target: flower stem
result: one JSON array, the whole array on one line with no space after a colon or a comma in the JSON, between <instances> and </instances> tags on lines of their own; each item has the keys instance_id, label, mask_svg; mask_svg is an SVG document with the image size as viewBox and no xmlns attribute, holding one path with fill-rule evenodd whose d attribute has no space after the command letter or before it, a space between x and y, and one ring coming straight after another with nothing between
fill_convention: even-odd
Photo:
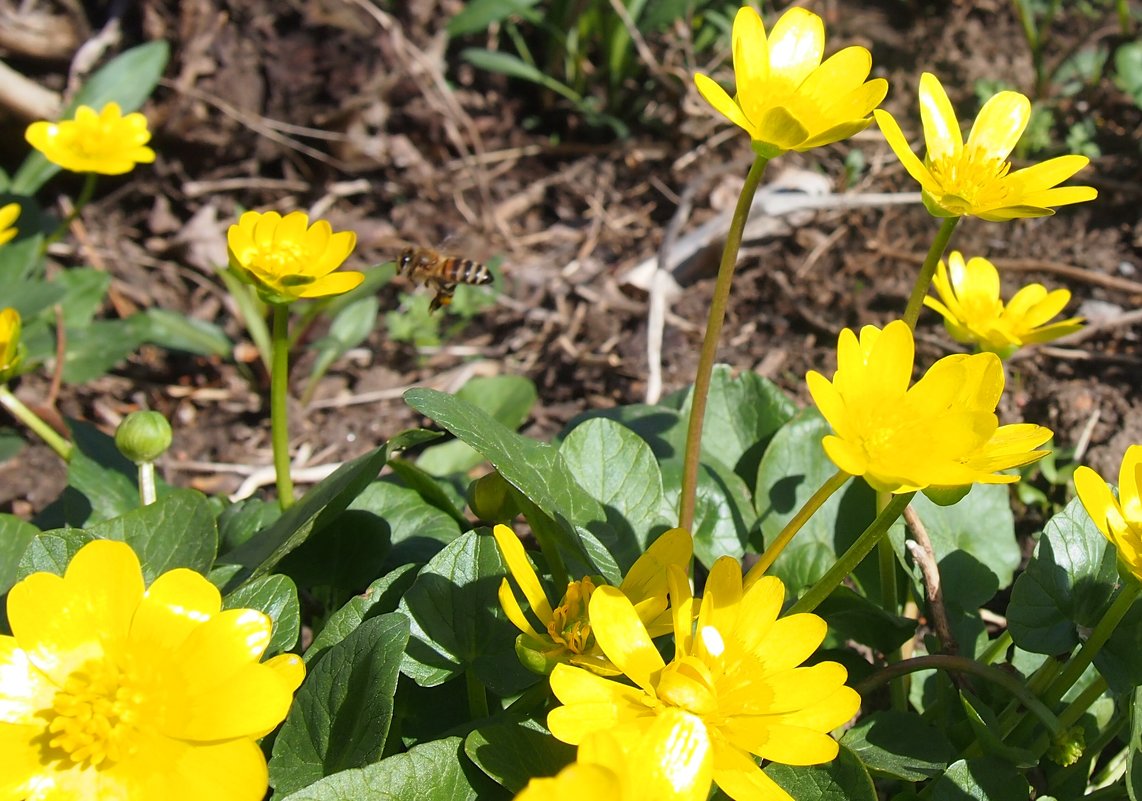
<instances>
[{"instance_id":1,"label":"flower stem","mask_svg":"<svg viewBox=\"0 0 1142 801\"><path fill-rule=\"evenodd\" d=\"M289 347L288 332L289 306L285 304L274 304L272 325L271 420L273 455L279 501L282 510L288 509L294 502L294 498L289 449L288 416L288 367Z\"/></svg>"},{"instance_id":2,"label":"flower stem","mask_svg":"<svg viewBox=\"0 0 1142 801\"><path fill-rule=\"evenodd\" d=\"M66 462L70 460L74 452L74 445L62 437L53 429L15 396L6 385L0 385L0 403L15 417L40 437L62 459Z\"/></svg>"},{"instance_id":3,"label":"flower stem","mask_svg":"<svg viewBox=\"0 0 1142 801\"><path fill-rule=\"evenodd\" d=\"M155 469L154 462L146 461L138 463L138 481L141 504L144 506L155 503L157 497L155 479Z\"/></svg>"},{"instance_id":4,"label":"flower stem","mask_svg":"<svg viewBox=\"0 0 1142 801\"><path fill-rule=\"evenodd\" d=\"M713 368L745 224L758 186L768 163L768 158L757 156L750 168L733 214L727 235L708 316L707 325L692 393L690 416L685 451L679 510L679 527L689 531L692 527L696 502L696 491L700 460L702 430Z\"/></svg>"},{"instance_id":5,"label":"flower stem","mask_svg":"<svg viewBox=\"0 0 1142 801\"><path fill-rule=\"evenodd\" d=\"M464 671L469 710L472 720L480 720L489 717L489 708L487 695L485 687L475 675L471 667Z\"/></svg>"},{"instance_id":6,"label":"flower stem","mask_svg":"<svg viewBox=\"0 0 1142 801\"><path fill-rule=\"evenodd\" d=\"M896 556L892 543L887 537L882 537L877 545L878 570L880 583L881 607L888 615L898 616L898 593L896 567ZM904 681L892 683L889 688L891 708L900 711L906 711L908 702L908 679ZM875 503L878 515L891 503L892 497L890 493L877 491ZM889 664L901 661L902 651L898 648L884 655Z\"/></svg>"},{"instance_id":7,"label":"flower stem","mask_svg":"<svg viewBox=\"0 0 1142 801\"><path fill-rule=\"evenodd\" d=\"M978 658L981 663L986 664L991 664L1013 644L1013 638L1008 629L1004 629L995 639L990 642L985 650Z\"/></svg>"},{"instance_id":8,"label":"flower stem","mask_svg":"<svg viewBox=\"0 0 1142 801\"><path fill-rule=\"evenodd\" d=\"M840 584L876 545L887 532L896 519L900 518L915 492L896 495L850 547L834 564L789 610L790 614L811 611L827 598L834 588Z\"/></svg>"},{"instance_id":9,"label":"flower stem","mask_svg":"<svg viewBox=\"0 0 1142 801\"><path fill-rule=\"evenodd\" d=\"M851 476L843 471L839 470L821 485L821 486L802 506L760 556L759 560L746 574L744 581L746 588L758 580L773 563L795 535L811 517L836 491L840 489Z\"/></svg>"},{"instance_id":10,"label":"flower stem","mask_svg":"<svg viewBox=\"0 0 1142 801\"><path fill-rule=\"evenodd\" d=\"M910 328L914 330L923 304L923 300L927 293L939 262L946 248L954 230L959 221L960 217L950 217L943 220L935 238L922 265L905 310L903 318Z\"/></svg>"}]
</instances>

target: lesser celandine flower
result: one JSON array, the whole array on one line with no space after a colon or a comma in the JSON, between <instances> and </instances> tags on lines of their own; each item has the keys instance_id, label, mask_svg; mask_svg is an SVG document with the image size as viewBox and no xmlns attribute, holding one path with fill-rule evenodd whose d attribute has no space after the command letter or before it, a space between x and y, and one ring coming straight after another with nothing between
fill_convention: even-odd
<instances>
[{"instance_id":1,"label":"lesser celandine flower","mask_svg":"<svg viewBox=\"0 0 1142 801\"><path fill-rule=\"evenodd\" d=\"M587 576L569 583L561 602L553 608L516 534L507 526L497 524L492 532L508 569L541 626L539 630L532 626L516 598L507 579L503 579L499 591L499 601L509 619L522 632L516 642L516 652L522 664L537 673L547 674L560 662L570 662L605 675L614 675L619 671L605 659L596 643L588 617L589 603L601 580ZM692 539L687 531L676 528L661 534L632 565L618 590L634 604L641 621L657 636L671 631L671 617L667 609L667 568L671 565L686 569L692 556Z\"/></svg>"},{"instance_id":2,"label":"lesser celandine flower","mask_svg":"<svg viewBox=\"0 0 1142 801\"><path fill-rule=\"evenodd\" d=\"M873 326L862 327L859 338L850 328L842 331L838 340L837 370L831 381L813 370L806 377L811 397L835 433L824 438L823 445L828 456L843 472L864 477L875 490L901 493L933 488L965 487L975 483L1011 483L1019 477L995 472L1028 464L1044 456L1047 451L1033 450L1051 437L1051 430L1032 424L999 425L995 410L1005 384L1002 363L994 353L958 354L939 359L916 384L910 387L914 358L913 331L900 319L881 330Z\"/></svg>"},{"instance_id":3,"label":"lesser celandine flower","mask_svg":"<svg viewBox=\"0 0 1142 801\"><path fill-rule=\"evenodd\" d=\"M14 308L8 307L0 311L0 384L9 380L15 375L22 359L24 349L20 340L21 328L21 319L19 314Z\"/></svg>"},{"instance_id":4,"label":"lesser celandine flower","mask_svg":"<svg viewBox=\"0 0 1142 801\"><path fill-rule=\"evenodd\" d=\"M268 786L267 764L256 740L272 730L285 716L305 671L300 658L286 654L259 663L271 637L271 621L263 613L249 609L221 610L220 592L200 574L181 568L164 573L145 589L138 559L128 544L98 539L84 546L73 558L63 577L36 572L15 585L8 596L8 616L14 636L0 636L0 798L64 801L162 799L169 801L261 801Z\"/></svg>"},{"instance_id":5,"label":"lesser celandine flower","mask_svg":"<svg viewBox=\"0 0 1142 801\"><path fill-rule=\"evenodd\" d=\"M700 73L694 77L699 92L716 110L749 133L754 149L761 156L770 158L788 150L802 151L846 139L871 124L870 112L885 98L888 83L881 78L866 81L871 69L871 55L864 46L845 47L822 63L825 34L822 18L804 8L792 7L779 18L768 35L758 13L748 5L737 12L731 32L736 91L733 98L709 77Z\"/></svg>"},{"instance_id":6,"label":"lesser celandine flower","mask_svg":"<svg viewBox=\"0 0 1142 801\"><path fill-rule=\"evenodd\" d=\"M14 239L18 232L14 225L20 214L21 208L18 203L9 203L0 208L0 246Z\"/></svg>"},{"instance_id":7,"label":"lesser celandine flower","mask_svg":"<svg viewBox=\"0 0 1142 801\"><path fill-rule=\"evenodd\" d=\"M579 747L576 760L561 771L556 777L531 780L525 790L516 796L516 801L584 801L590 799L613 801L707 801L712 779L712 763L709 737L701 719L678 708L667 708L654 717L643 737L632 740L618 737L606 730L587 737Z\"/></svg>"},{"instance_id":8,"label":"lesser celandine flower","mask_svg":"<svg viewBox=\"0 0 1142 801\"><path fill-rule=\"evenodd\" d=\"M943 315L948 332L955 339L1006 358L1023 346L1050 341L1082 329L1082 318L1071 318L1053 323L1048 322L1060 313L1070 299L1070 292L1065 289L1048 290L1042 284L1033 283L1019 289L1005 306L1000 296L1000 281L998 271L990 261L981 257L974 257L966 261L958 250L949 255L947 266L941 259L933 283L940 298L924 297L924 304Z\"/></svg>"},{"instance_id":9,"label":"lesser celandine flower","mask_svg":"<svg viewBox=\"0 0 1142 801\"><path fill-rule=\"evenodd\" d=\"M809 667L799 667L818 647L826 634L826 622L812 613L779 617L785 590L779 579L766 575L744 590L740 565L730 557L719 558L711 569L695 630L693 604L685 572L673 565L669 569L675 652L666 664L630 600L614 587L598 587L590 603L590 622L603 652L635 686L609 679L571 665L559 664L550 676L551 689L563 704L550 712L547 724L555 738L577 745L599 731L610 731L618 739L636 741L656 735L662 739L649 751L662 760L680 760L679 747L702 752L715 782L733 800L788 799L788 795L761 771L753 757L794 765L818 764L834 759L839 747L827 733L850 719L860 705L859 695L844 684L848 674L838 662L821 662ZM658 725L660 716L675 719L680 713L689 716L692 727L684 745L668 739L675 727Z\"/></svg>"},{"instance_id":10,"label":"lesser celandine flower","mask_svg":"<svg viewBox=\"0 0 1142 801\"><path fill-rule=\"evenodd\" d=\"M99 112L88 106L78 106L74 119L55 123L44 121L34 122L26 130L25 139L51 162L71 172L117 175L129 172L139 163L152 163L155 159L154 151L146 146L150 138L146 117L138 112L122 115L120 106L113 102L105 105Z\"/></svg>"},{"instance_id":11,"label":"lesser celandine flower","mask_svg":"<svg viewBox=\"0 0 1142 801\"><path fill-rule=\"evenodd\" d=\"M302 298L311 298L342 294L356 288L364 279L363 273L352 271L336 271L355 247L356 237L354 232L334 232L329 222L319 219L310 226L308 216L299 210L283 216L273 211L263 213L248 211L241 216L238 223L230 226L227 237L230 260L240 278L254 285L265 300L271 303L287 303Z\"/></svg>"},{"instance_id":12,"label":"lesser celandine flower","mask_svg":"<svg viewBox=\"0 0 1142 801\"><path fill-rule=\"evenodd\" d=\"M920 108L927 153L923 162L913 153L898 123L886 110L873 112L885 138L910 175L921 184L924 203L934 217L976 216L991 221L1051 215L1054 207L1091 200L1097 196L1096 189L1086 186L1057 186L1088 164L1088 157L1077 155L1062 156L1013 172L1008 158L1027 125L1031 109L1028 97L1014 91L1002 91L991 97L980 110L965 144L954 109L937 77L931 73L922 74L919 88Z\"/></svg>"},{"instance_id":13,"label":"lesser celandine flower","mask_svg":"<svg viewBox=\"0 0 1142 801\"><path fill-rule=\"evenodd\" d=\"M1099 529L1116 548L1119 560L1128 567L1132 574L1142 581L1142 443L1129 446L1124 456L1120 469L1117 499L1105 481L1091 468L1084 466L1079 467L1074 474L1076 489L1081 502Z\"/></svg>"}]
</instances>

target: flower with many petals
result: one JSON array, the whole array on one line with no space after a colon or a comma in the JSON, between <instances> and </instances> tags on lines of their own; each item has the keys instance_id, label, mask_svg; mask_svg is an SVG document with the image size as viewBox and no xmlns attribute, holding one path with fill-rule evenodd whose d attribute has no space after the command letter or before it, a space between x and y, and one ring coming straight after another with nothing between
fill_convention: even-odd
<instances>
[{"instance_id":1,"label":"flower with many petals","mask_svg":"<svg viewBox=\"0 0 1142 801\"><path fill-rule=\"evenodd\" d=\"M594 638L588 616L589 604L600 580L588 576L569 582L561 602L553 608L516 534L508 526L496 525L493 534L508 569L540 624L540 631L533 627L516 598L506 577L499 589L499 601L509 619L521 632L516 642L516 652L522 664L532 671L546 675L561 661L576 664L604 675L614 675L619 672L603 656ZM660 535L632 565L618 590L634 604L640 618L656 636L671 631L671 617L667 609L667 569L671 564L686 570L692 555L692 539L686 530L675 528Z\"/></svg>"},{"instance_id":2,"label":"flower with many petals","mask_svg":"<svg viewBox=\"0 0 1142 801\"><path fill-rule=\"evenodd\" d=\"M763 22L754 8L746 6L737 11L732 30L732 46L736 93L733 98L708 76L699 73L694 77L699 92L718 112L749 133L755 151L767 159L789 150L804 151L848 138L871 124L870 112L885 98L888 82L879 78L866 81L872 65L870 51L857 45L845 48L822 62L825 34L822 18L804 8L794 7L782 14L767 37Z\"/></svg>"},{"instance_id":3,"label":"flower with many petals","mask_svg":"<svg viewBox=\"0 0 1142 801\"><path fill-rule=\"evenodd\" d=\"M959 342L978 345L980 349L1006 358L1023 346L1050 341L1079 330L1082 326L1082 318L1076 317L1048 324L1051 319L1060 313L1070 299L1070 292L1065 289L1047 290L1042 284L1036 283L1021 287L1006 305L1000 297L1000 283L998 271L989 260L977 256L965 262L960 251L952 251L946 264L941 259L933 282L940 299L925 296L924 304L943 315L948 333Z\"/></svg>"},{"instance_id":4,"label":"flower with many petals","mask_svg":"<svg viewBox=\"0 0 1142 801\"><path fill-rule=\"evenodd\" d=\"M1142 582L1142 444L1134 444L1127 449L1120 467L1117 499L1105 481L1091 468L1081 465L1073 475L1079 499L1098 528L1116 548L1119 560Z\"/></svg>"},{"instance_id":5,"label":"flower with many petals","mask_svg":"<svg viewBox=\"0 0 1142 801\"><path fill-rule=\"evenodd\" d=\"M831 381L814 370L805 377L814 402L835 433L824 438L823 447L836 466L847 473L864 477L876 490L900 493L935 488L967 487L974 483L1011 483L1019 477L996 472L1028 464L1044 456L1047 451L1033 450L1052 436L1050 429L1031 424L999 425L995 412L1004 384L1003 364L994 353L958 354L939 359L916 384L910 387L914 360L914 338L907 324L897 319L882 330L870 325L862 328L859 337L848 328L840 333L837 352L837 369Z\"/></svg>"},{"instance_id":6,"label":"flower with many petals","mask_svg":"<svg viewBox=\"0 0 1142 801\"><path fill-rule=\"evenodd\" d=\"M310 226L308 216L299 210L283 216L273 211L263 213L248 211L228 229L227 238L230 261L240 278L255 286L264 300L269 303L287 303L302 298L313 298L342 294L356 288L364 279L364 274L356 271L336 271L355 247L356 235L352 232L334 232L329 222L319 219Z\"/></svg>"},{"instance_id":7,"label":"flower with many petals","mask_svg":"<svg viewBox=\"0 0 1142 801\"><path fill-rule=\"evenodd\" d=\"M8 616L14 636L0 637L0 798L123 801L155 797L173 801L261 801L269 784L266 761L256 741L282 721L305 674L300 658L286 654L258 662L271 639L271 620L252 608L222 610L220 592L201 575L183 568L163 573L146 589L136 554L124 543L98 539L81 548L62 576L36 572L14 585L8 597Z\"/></svg>"},{"instance_id":8,"label":"flower with many petals","mask_svg":"<svg viewBox=\"0 0 1142 801\"><path fill-rule=\"evenodd\" d=\"M21 208L18 203L9 203L0 208L0 246L14 239L18 232L14 225L20 214Z\"/></svg>"},{"instance_id":9,"label":"flower with many petals","mask_svg":"<svg viewBox=\"0 0 1142 801\"><path fill-rule=\"evenodd\" d=\"M128 173L139 163L152 163L155 159L154 151L146 146L151 137L145 116L138 112L122 115L120 106L113 102L105 105L99 112L88 106L78 106L74 119L55 123L44 121L33 122L26 130L25 139L51 162L71 172L117 175Z\"/></svg>"},{"instance_id":10,"label":"flower with many petals","mask_svg":"<svg viewBox=\"0 0 1142 801\"><path fill-rule=\"evenodd\" d=\"M789 795L759 769L754 757L794 765L818 764L834 759L839 748L828 732L848 721L860 705L859 695L845 684L847 672L839 663L826 662L800 667L823 641L827 624L814 614L795 614L780 618L785 586L776 577L766 576L744 589L740 565L730 557L722 557L713 564L694 629L693 604L685 572L673 565L668 571L676 653L666 664L630 600L614 587L597 588L590 605L590 621L603 652L634 686L566 664L557 665L550 678L552 690L563 705L549 712L548 726L555 738L576 745L600 731L610 731L619 740L639 741L657 736L660 740L648 750L662 761L681 761L680 747L702 753L703 763L689 758L690 771L710 770L714 782L733 800L789 799ZM668 739L676 727L660 725L660 718L677 719L679 714L689 716L690 734L683 745Z\"/></svg>"},{"instance_id":11,"label":"flower with many petals","mask_svg":"<svg viewBox=\"0 0 1142 801\"><path fill-rule=\"evenodd\" d=\"M888 112L877 109L874 114L884 136L909 174L921 185L924 203L934 217L976 216L989 221L1002 221L1017 218L1053 215L1053 207L1093 200L1098 192L1090 186L1058 186L1088 164L1088 157L1077 155L1062 156L1013 172L1008 158L1027 125L1031 109L1029 98L1011 90L997 93L983 105L965 144L956 114L939 80L931 72L922 74L918 91L927 153L923 162L913 153L898 123Z\"/></svg>"},{"instance_id":12,"label":"flower with many petals","mask_svg":"<svg viewBox=\"0 0 1142 801\"><path fill-rule=\"evenodd\" d=\"M9 307L0 310L0 383L7 382L15 375L23 358L24 348L21 342L21 319L19 313L13 308Z\"/></svg>"}]
</instances>

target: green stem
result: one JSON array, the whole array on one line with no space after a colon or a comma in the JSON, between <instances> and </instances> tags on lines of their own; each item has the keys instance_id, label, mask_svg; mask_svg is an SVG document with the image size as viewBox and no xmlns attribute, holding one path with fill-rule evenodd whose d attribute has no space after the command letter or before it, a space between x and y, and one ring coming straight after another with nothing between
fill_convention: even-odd
<instances>
[{"instance_id":1,"label":"green stem","mask_svg":"<svg viewBox=\"0 0 1142 801\"><path fill-rule=\"evenodd\" d=\"M685 451L679 510L679 527L691 531L695 511L697 482L699 470L702 432L713 367L730 292L735 268L745 225L753 199L768 162L766 158L757 155L747 176L736 206L727 235L708 316L708 320L692 393L690 416Z\"/></svg>"},{"instance_id":2,"label":"green stem","mask_svg":"<svg viewBox=\"0 0 1142 801\"><path fill-rule=\"evenodd\" d=\"M289 309L288 304L274 304L272 326L272 357L270 399L273 457L280 505L283 511L293 505L294 497L289 448L288 415L288 371L289 344L288 335Z\"/></svg>"},{"instance_id":3,"label":"green stem","mask_svg":"<svg viewBox=\"0 0 1142 801\"><path fill-rule=\"evenodd\" d=\"M990 664L996 660L1000 655L1006 652L1013 642L1013 638L1009 630L1005 629L993 640L989 644L985 650L979 657L979 661L985 664Z\"/></svg>"},{"instance_id":4,"label":"green stem","mask_svg":"<svg viewBox=\"0 0 1142 801\"><path fill-rule=\"evenodd\" d=\"M928 655L904 660L884 667L865 680L855 685L854 689L863 697L880 685L893 679L922 670L935 669L971 674L996 684L1022 702L1027 709L1038 718L1054 733L1062 730L1058 720L1048 707L1030 692L1019 677L998 668L981 664L975 660L966 657L949 655Z\"/></svg>"},{"instance_id":5,"label":"green stem","mask_svg":"<svg viewBox=\"0 0 1142 801\"><path fill-rule=\"evenodd\" d=\"M910 328L914 330L922 307L924 298L927 294L938 264L959 221L959 217L944 218L921 268L906 307L903 318Z\"/></svg>"},{"instance_id":6,"label":"green stem","mask_svg":"<svg viewBox=\"0 0 1142 801\"><path fill-rule=\"evenodd\" d=\"M144 506L155 503L157 496L155 478L155 469L154 462L141 462L137 464L138 470L138 481L141 504Z\"/></svg>"},{"instance_id":7,"label":"green stem","mask_svg":"<svg viewBox=\"0 0 1142 801\"><path fill-rule=\"evenodd\" d=\"M789 613L810 612L826 599L835 587L839 585L871 551L894 523L902 514L915 493L910 492L896 495L850 547L818 581L790 608Z\"/></svg>"},{"instance_id":8,"label":"green stem","mask_svg":"<svg viewBox=\"0 0 1142 801\"><path fill-rule=\"evenodd\" d=\"M764 574L796 534L819 508L850 478L850 474L838 470L808 499L761 555L757 563L749 571L743 580L748 587Z\"/></svg>"},{"instance_id":9,"label":"green stem","mask_svg":"<svg viewBox=\"0 0 1142 801\"><path fill-rule=\"evenodd\" d=\"M6 385L0 385L0 403L15 417L40 437L62 459L66 462L70 460L74 452L74 445L62 437L24 404L10 391Z\"/></svg>"},{"instance_id":10,"label":"green stem","mask_svg":"<svg viewBox=\"0 0 1142 801\"><path fill-rule=\"evenodd\" d=\"M899 614L896 562L896 555L891 541L886 536L877 543L878 570L880 581L881 607L889 614L895 616ZM890 684L890 703L893 710L903 711L907 709L908 701L908 689L906 681ZM892 497L890 493L878 491L876 495L876 504L878 515L891 501ZM889 664L901 661L902 651L898 648L884 655Z\"/></svg>"},{"instance_id":11,"label":"green stem","mask_svg":"<svg viewBox=\"0 0 1142 801\"><path fill-rule=\"evenodd\" d=\"M470 668L464 671L469 709L472 720L479 720L489 717L489 705L485 687L475 675L473 670Z\"/></svg>"}]
</instances>

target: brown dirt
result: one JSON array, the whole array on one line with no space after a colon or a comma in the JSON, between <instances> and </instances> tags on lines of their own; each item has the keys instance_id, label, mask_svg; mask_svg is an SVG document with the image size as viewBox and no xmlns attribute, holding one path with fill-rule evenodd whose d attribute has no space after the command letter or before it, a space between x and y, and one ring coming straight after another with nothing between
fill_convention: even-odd
<instances>
[{"instance_id":1,"label":"brown dirt","mask_svg":"<svg viewBox=\"0 0 1142 801\"><path fill-rule=\"evenodd\" d=\"M601 141L573 114L559 107L539 114L540 130L526 127L537 114L532 93L465 65L442 31L459 2L356 3L193 0L176 4L147 1L126 25L129 38L167 38L174 51L165 81L147 108L160 158L123 181L109 183L85 212L71 251L57 254L58 265L101 264L113 274L120 310L158 306L219 323L239 343L246 337L210 264L226 227L243 208L321 208L320 215L360 236L352 268L390 261L405 243L436 245L448 240L478 260L503 255L507 291L439 349L421 353L377 330L363 347L333 367L316 396L323 408L293 410L294 442L312 449L311 464L348 459L421 420L398 397L357 404L361 395L422 383L452 389L471 372L524 374L537 384L540 399L525 432L547 438L583 408L643 401L646 390L647 299L618 280L629 267L655 253L682 191L694 192L693 227L726 203L726 183L743 174L750 155L743 135L707 141L720 128L685 81L667 76L654 96L661 131L638 130L626 141ZM1075 445L1093 419L1085 462L1112 476L1127 444L1142 442L1142 328L1114 322L1142 302L1142 294L1105 286L1106 278L1142 282L1139 110L1107 80L1062 105L1063 123L1093 114L1104 154L1082 178L1100 189L1100 199L1046 219L997 224L968 219L957 230L954 247L1008 264L1005 287L1032 280L1072 289L1073 307L1106 326L1077 343L1045 349L1011 363L1002 415L1051 425L1060 444ZM884 322L898 314L936 225L919 205L817 212L790 234L753 243L741 261L719 358L742 370L760 370L803 402L806 369L831 369L836 332L843 326ZM270 464L263 376L252 359L253 384L230 364L145 348L112 375L62 392L60 411L111 431L121 415L143 405L171 416L176 442L163 467L170 482L231 493L244 477L219 465ZM973 79L998 78L1027 87L1032 69L1008 3L885 3L821 2L809 5L827 16L830 51L852 42L867 45L892 86L886 107L901 119L912 120L919 69L936 70L961 111L971 108ZM675 302L663 336L663 382L667 393L691 382L713 280L703 274ZM914 191L876 130L809 156L784 156L780 164L821 171L842 191L847 153L859 147L869 166L854 188L860 191ZM0 508L24 513L42 507L61 487L65 471L44 447L30 444L16 459L0 465ZM933 314L924 315L918 337L921 362L928 364L951 347ZM668 72L688 72L669 34L649 42ZM47 390L45 376L27 376L18 394L33 403ZM37 80L60 86L65 65L40 62ZM381 289L382 309L397 307L400 282ZM1061 50L1087 32L1067 28L1055 32ZM9 125L8 153L22 153L18 126ZM1052 271L1060 264L1078 268L1068 277ZM63 180L47 190L75 191Z\"/></svg>"}]
</instances>

